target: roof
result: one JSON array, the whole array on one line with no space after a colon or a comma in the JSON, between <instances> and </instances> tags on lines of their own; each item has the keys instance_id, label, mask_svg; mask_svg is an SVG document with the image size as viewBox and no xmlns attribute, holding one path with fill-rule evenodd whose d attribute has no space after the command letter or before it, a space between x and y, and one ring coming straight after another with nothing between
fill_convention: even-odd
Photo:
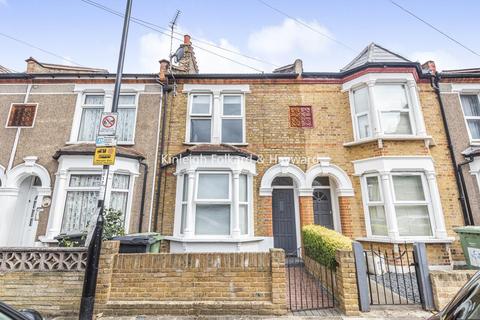
<instances>
[{"instance_id":1,"label":"roof","mask_svg":"<svg viewBox=\"0 0 480 320\"><path fill-rule=\"evenodd\" d=\"M479 73L480 75L480 68L468 68L468 69L444 70L443 69L442 74L445 73L449 73L464 74L468 74Z\"/></svg>"},{"instance_id":2,"label":"roof","mask_svg":"<svg viewBox=\"0 0 480 320\"><path fill-rule=\"evenodd\" d=\"M188 156L193 155L231 155L239 156L256 160L258 159L258 156L246 150L231 145L225 144L200 144L188 148L182 152L176 155L174 158L179 158Z\"/></svg>"},{"instance_id":3,"label":"roof","mask_svg":"<svg viewBox=\"0 0 480 320\"><path fill-rule=\"evenodd\" d=\"M413 63L404 57L385 48L373 42L366 47L366 48L362 50L360 54L356 57L348 64L340 70L343 72L356 68L369 63L396 63L400 62Z\"/></svg>"},{"instance_id":4,"label":"roof","mask_svg":"<svg viewBox=\"0 0 480 320\"><path fill-rule=\"evenodd\" d=\"M70 72L87 73L108 73L108 70L104 69L87 67L79 66L63 65L59 64L55 64L40 62L34 58L30 57L24 61L28 62L32 62L40 66L44 69L45 69L56 72L62 71L72 73Z\"/></svg>"},{"instance_id":5,"label":"roof","mask_svg":"<svg viewBox=\"0 0 480 320\"><path fill-rule=\"evenodd\" d=\"M63 155L93 155L96 147L95 144L89 144L83 143L85 144L79 144L69 145L61 148L55 152L53 158L57 160L59 158ZM131 147L127 147L117 146L116 149L116 156L118 157L131 158L141 160L145 159L144 155Z\"/></svg>"},{"instance_id":6,"label":"roof","mask_svg":"<svg viewBox=\"0 0 480 320\"><path fill-rule=\"evenodd\" d=\"M11 73L12 71L7 68L2 66L1 64L0 67L0 73Z\"/></svg>"}]
</instances>

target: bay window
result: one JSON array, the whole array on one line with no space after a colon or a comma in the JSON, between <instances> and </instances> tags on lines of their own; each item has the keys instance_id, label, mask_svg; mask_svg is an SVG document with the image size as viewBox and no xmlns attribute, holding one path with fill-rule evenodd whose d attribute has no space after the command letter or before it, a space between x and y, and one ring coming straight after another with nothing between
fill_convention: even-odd
<instances>
[{"instance_id":1,"label":"bay window","mask_svg":"<svg viewBox=\"0 0 480 320\"><path fill-rule=\"evenodd\" d=\"M480 142L480 104L478 95L467 94L460 95L462 107L471 141L476 142Z\"/></svg>"},{"instance_id":2,"label":"bay window","mask_svg":"<svg viewBox=\"0 0 480 320\"><path fill-rule=\"evenodd\" d=\"M361 139L371 137L372 133L371 131L370 116L369 112L370 108L368 98L368 91L366 87L364 87L353 91L354 102L355 114L356 125L358 136Z\"/></svg>"},{"instance_id":3,"label":"bay window","mask_svg":"<svg viewBox=\"0 0 480 320\"><path fill-rule=\"evenodd\" d=\"M385 209L383 197L381 190L378 176L367 176L365 180L367 189L367 207L369 215L370 221L370 226L372 235L379 236L388 236L386 217L385 216Z\"/></svg>"},{"instance_id":4,"label":"bay window","mask_svg":"<svg viewBox=\"0 0 480 320\"><path fill-rule=\"evenodd\" d=\"M121 211L125 215L127 211L128 197L129 193L130 181L130 175L126 174L114 174L112 183L110 199L110 208Z\"/></svg>"}]
</instances>

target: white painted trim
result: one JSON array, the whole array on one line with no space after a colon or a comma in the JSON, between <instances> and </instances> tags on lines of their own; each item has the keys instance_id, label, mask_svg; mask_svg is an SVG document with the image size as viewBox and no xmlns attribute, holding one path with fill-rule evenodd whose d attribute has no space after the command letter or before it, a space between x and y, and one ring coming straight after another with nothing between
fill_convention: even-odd
<instances>
[{"instance_id":1,"label":"white painted trim","mask_svg":"<svg viewBox=\"0 0 480 320\"><path fill-rule=\"evenodd\" d=\"M313 180L318 176L327 176L333 179L337 187L336 192L338 196L354 196L354 191L353 186L349 177L347 173L339 167L330 163L329 157L327 162L327 160L320 161L320 163L313 166L308 169L306 173L306 185L308 188L312 188Z\"/></svg>"},{"instance_id":2,"label":"white painted trim","mask_svg":"<svg viewBox=\"0 0 480 320\"><path fill-rule=\"evenodd\" d=\"M250 87L248 84L230 85L221 85L199 84L184 84L182 92L185 93L189 93L194 91L197 92L212 92L210 93L216 92L233 93L237 92L240 93L250 93Z\"/></svg>"},{"instance_id":3,"label":"white painted trim","mask_svg":"<svg viewBox=\"0 0 480 320\"><path fill-rule=\"evenodd\" d=\"M354 168L354 174L359 176L365 173L373 172L394 171L435 171L433 158L429 156L381 156L379 157L375 157L357 160L352 161Z\"/></svg>"},{"instance_id":4,"label":"white painted trim","mask_svg":"<svg viewBox=\"0 0 480 320\"><path fill-rule=\"evenodd\" d=\"M94 90L98 92L114 91L114 83L108 84L97 84L99 83L87 84L75 83L73 91L80 93L91 92ZM123 92L130 92L132 93L137 92L141 92L145 91L145 84L136 84L122 83L120 91Z\"/></svg>"},{"instance_id":5,"label":"white painted trim","mask_svg":"<svg viewBox=\"0 0 480 320\"><path fill-rule=\"evenodd\" d=\"M344 92L349 90L354 89L368 82L372 82L395 83L407 83L408 80L415 81L415 78L412 73L369 73L353 79L349 81L342 84L342 91Z\"/></svg>"}]
</instances>

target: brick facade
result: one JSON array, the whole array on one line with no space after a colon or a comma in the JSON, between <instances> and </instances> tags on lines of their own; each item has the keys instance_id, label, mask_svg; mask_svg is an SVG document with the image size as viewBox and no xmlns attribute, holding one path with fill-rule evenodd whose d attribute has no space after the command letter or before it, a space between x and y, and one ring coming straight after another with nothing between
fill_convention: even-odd
<instances>
[{"instance_id":1,"label":"brick facade","mask_svg":"<svg viewBox=\"0 0 480 320\"><path fill-rule=\"evenodd\" d=\"M448 271L430 271L430 279L432 287L433 292L434 302L436 310L441 310L446 304L450 302L460 289L476 272L475 270L450 270Z\"/></svg>"}]
</instances>

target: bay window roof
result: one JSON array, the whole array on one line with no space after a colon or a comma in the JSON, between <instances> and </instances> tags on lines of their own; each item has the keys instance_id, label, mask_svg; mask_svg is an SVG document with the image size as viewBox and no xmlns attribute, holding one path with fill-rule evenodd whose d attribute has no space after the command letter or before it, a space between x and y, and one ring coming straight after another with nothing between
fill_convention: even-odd
<instances>
[{"instance_id":1,"label":"bay window roof","mask_svg":"<svg viewBox=\"0 0 480 320\"><path fill-rule=\"evenodd\" d=\"M191 155L226 155L239 156L247 158L251 158L253 160L258 160L258 156L244 149L230 145L226 144L200 144L188 148L182 152L174 156L174 158L178 158L185 157Z\"/></svg>"},{"instance_id":2,"label":"bay window roof","mask_svg":"<svg viewBox=\"0 0 480 320\"><path fill-rule=\"evenodd\" d=\"M57 150L53 156L53 158L57 160L63 155L93 155L95 152L95 148L96 148L95 144L89 144L83 143L85 144L77 144L65 146ZM145 156L140 152L131 147L127 147L117 146L116 149L116 156L119 157L131 158L141 160L145 159Z\"/></svg>"},{"instance_id":3,"label":"bay window roof","mask_svg":"<svg viewBox=\"0 0 480 320\"><path fill-rule=\"evenodd\" d=\"M369 63L413 63L404 57L385 48L377 44L372 42L356 57L340 71L343 72L354 69Z\"/></svg>"}]
</instances>

